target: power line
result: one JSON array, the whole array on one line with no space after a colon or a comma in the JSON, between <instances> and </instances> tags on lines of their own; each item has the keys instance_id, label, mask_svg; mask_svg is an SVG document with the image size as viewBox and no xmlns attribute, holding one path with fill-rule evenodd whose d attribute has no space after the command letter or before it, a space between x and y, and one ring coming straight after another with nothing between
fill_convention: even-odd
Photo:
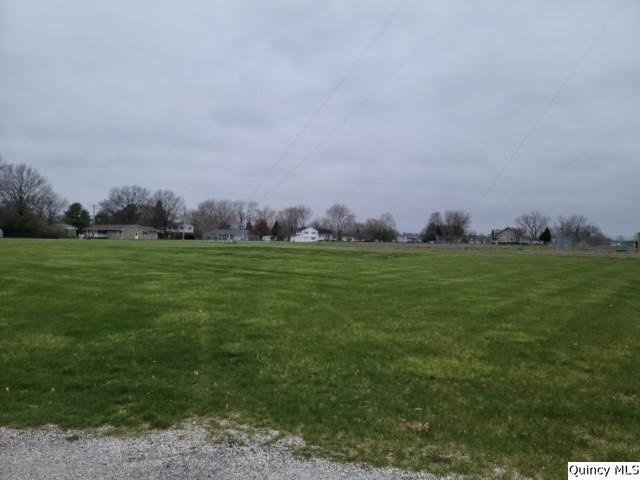
<instances>
[{"instance_id":1,"label":"power line","mask_svg":"<svg viewBox=\"0 0 640 480\"><path fill-rule=\"evenodd\" d=\"M365 57L371 48L379 39L393 21L406 2L408 0L399 0L389 13L380 27L367 43L356 58L350 65L345 72L331 89L327 95L303 125L292 138L285 148L277 158L266 173L249 194L249 201L262 186L264 182L268 179L278 166L282 162L315 120L333 98L340 88L344 85L356 68Z\"/></svg>"},{"instance_id":2,"label":"power line","mask_svg":"<svg viewBox=\"0 0 640 480\"><path fill-rule=\"evenodd\" d=\"M621 6L624 0L620 0L615 6L587 47L583 53L569 71L559 86L524 135L505 163L489 184L474 206L475 211L482 203L495 186L504 173L512 163L544 118L564 90L566 86L581 66L604 33L617 12Z\"/></svg>"},{"instance_id":3,"label":"power line","mask_svg":"<svg viewBox=\"0 0 640 480\"><path fill-rule=\"evenodd\" d=\"M325 144L328 139L338 132L347 124L349 120L359 112L365 104L378 94L381 89L396 78L405 67L410 64L426 45L436 37L444 27L454 19L461 11L464 3L460 3L459 7L454 14L449 17L439 25L433 33L425 38L390 74L382 79L370 93L366 96L331 130L304 156L291 168L268 190L260 197L260 202L271 193L290 175L300 167L320 148Z\"/></svg>"}]
</instances>

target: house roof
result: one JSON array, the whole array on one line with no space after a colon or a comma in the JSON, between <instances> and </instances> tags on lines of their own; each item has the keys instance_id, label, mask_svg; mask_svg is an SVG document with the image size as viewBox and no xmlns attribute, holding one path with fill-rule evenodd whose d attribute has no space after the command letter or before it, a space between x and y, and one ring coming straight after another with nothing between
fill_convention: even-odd
<instances>
[{"instance_id":1,"label":"house roof","mask_svg":"<svg viewBox=\"0 0 640 480\"><path fill-rule=\"evenodd\" d=\"M141 224L96 224L96 225L88 227L84 230L109 231L123 231L134 227L140 228L144 231L151 232L158 232L158 230L152 227L140 225Z\"/></svg>"},{"instance_id":2,"label":"house roof","mask_svg":"<svg viewBox=\"0 0 640 480\"><path fill-rule=\"evenodd\" d=\"M518 229L511 227L507 227L503 229L494 229L494 234L498 234L506 232L511 231L517 232Z\"/></svg>"}]
</instances>

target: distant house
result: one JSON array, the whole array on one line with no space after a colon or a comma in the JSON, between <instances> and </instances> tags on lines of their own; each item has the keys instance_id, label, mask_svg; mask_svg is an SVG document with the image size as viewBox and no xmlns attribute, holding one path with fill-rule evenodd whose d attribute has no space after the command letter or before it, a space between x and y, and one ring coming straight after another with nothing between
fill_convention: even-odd
<instances>
[{"instance_id":1,"label":"distant house","mask_svg":"<svg viewBox=\"0 0 640 480\"><path fill-rule=\"evenodd\" d=\"M193 234L195 229L193 225L184 223L186 224L184 224L175 228L167 228L166 231L168 233L176 233L183 234L181 233L189 234Z\"/></svg>"},{"instance_id":2,"label":"distant house","mask_svg":"<svg viewBox=\"0 0 640 480\"><path fill-rule=\"evenodd\" d=\"M0 238L3 238L3 231L0 227Z\"/></svg>"},{"instance_id":3,"label":"distant house","mask_svg":"<svg viewBox=\"0 0 640 480\"><path fill-rule=\"evenodd\" d=\"M246 241L258 239L247 230L233 229L215 229L205 233L203 236L203 240L224 241Z\"/></svg>"},{"instance_id":4,"label":"distant house","mask_svg":"<svg viewBox=\"0 0 640 480\"><path fill-rule=\"evenodd\" d=\"M276 240L274 239L276 238L271 235L263 235L261 238L262 241L269 242Z\"/></svg>"},{"instance_id":5,"label":"distant house","mask_svg":"<svg viewBox=\"0 0 640 480\"><path fill-rule=\"evenodd\" d=\"M158 232L155 228L136 224L130 225L116 225L98 224L84 229L84 234L85 238L107 239L126 240L158 240Z\"/></svg>"},{"instance_id":6,"label":"distant house","mask_svg":"<svg viewBox=\"0 0 640 480\"><path fill-rule=\"evenodd\" d=\"M178 227L165 229L164 234L169 239L191 238L191 239L195 237L195 229L193 225L185 223Z\"/></svg>"},{"instance_id":7,"label":"distant house","mask_svg":"<svg viewBox=\"0 0 640 480\"><path fill-rule=\"evenodd\" d=\"M418 234L407 233L403 233L398 236L396 240L399 243L421 243L421 236Z\"/></svg>"},{"instance_id":8,"label":"distant house","mask_svg":"<svg viewBox=\"0 0 640 480\"><path fill-rule=\"evenodd\" d=\"M495 229L492 234L494 243L501 244L510 244L517 243L521 242L522 238L522 232L520 229L508 227L504 229Z\"/></svg>"},{"instance_id":9,"label":"distant house","mask_svg":"<svg viewBox=\"0 0 640 480\"><path fill-rule=\"evenodd\" d=\"M318 235L318 239L321 241L335 241L336 239L333 233L330 229L319 228L317 229Z\"/></svg>"},{"instance_id":10,"label":"distant house","mask_svg":"<svg viewBox=\"0 0 640 480\"><path fill-rule=\"evenodd\" d=\"M295 236L291 237L291 241L300 243L319 242L320 238L318 230L312 227L304 227L297 231Z\"/></svg>"},{"instance_id":11,"label":"distant house","mask_svg":"<svg viewBox=\"0 0 640 480\"><path fill-rule=\"evenodd\" d=\"M77 236L77 231L78 229L74 226L62 223L55 224L55 226L59 230L64 232L65 237L72 238L76 238Z\"/></svg>"}]
</instances>

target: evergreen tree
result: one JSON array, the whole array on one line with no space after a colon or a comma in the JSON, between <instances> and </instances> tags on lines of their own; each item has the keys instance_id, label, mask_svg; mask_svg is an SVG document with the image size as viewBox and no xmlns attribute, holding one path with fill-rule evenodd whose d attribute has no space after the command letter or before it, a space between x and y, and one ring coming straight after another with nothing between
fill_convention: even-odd
<instances>
[{"instance_id":1,"label":"evergreen tree","mask_svg":"<svg viewBox=\"0 0 640 480\"><path fill-rule=\"evenodd\" d=\"M546 244L550 242L551 242L552 238L551 233L548 227L542 232L542 233L538 239Z\"/></svg>"},{"instance_id":2,"label":"evergreen tree","mask_svg":"<svg viewBox=\"0 0 640 480\"><path fill-rule=\"evenodd\" d=\"M281 231L280 232L281 229L279 225L278 221L276 221L273 226L271 230L272 234L275 238L279 240L280 239Z\"/></svg>"},{"instance_id":3,"label":"evergreen tree","mask_svg":"<svg viewBox=\"0 0 640 480\"><path fill-rule=\"evenodd\" d=\"M87 210L83 208L81 204L76 202L76 203L71 204L64 214L64 219L65 223L73 226L80 230L89 226L91 222L90 214Z\"/></svg>"}]
</instances>

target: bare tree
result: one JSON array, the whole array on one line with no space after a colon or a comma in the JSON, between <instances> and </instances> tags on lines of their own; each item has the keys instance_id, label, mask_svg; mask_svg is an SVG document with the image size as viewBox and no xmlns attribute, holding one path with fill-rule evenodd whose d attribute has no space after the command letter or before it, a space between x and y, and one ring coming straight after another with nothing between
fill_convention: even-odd
<instances>
[{"instance_id":1,"label":"bare tree","mask_svg":"<svg viewBox=\"0 0 640 480\"><path fill-rule=\"evenodd\" d=\"M456 242L462 240L467 233L469 229L471 221L471 217L470 214L462 210L455 210L453 211L445 211L444 216L444 223L442 228L445 239L449 242Z\"/></svg>"},{"instance_id":2,"label":"bare tree","mask_svg":"<svg viewBox=\"0 0 640 480\"><path fill-rule=\"evenodd\" d=\"M585 243L592 246L604 243L607 239L599 227L592 223L583 215L575 214L568 217L559 217L557 224L553 229L558 233L570 239L574 245L581 243Z\"/></svg>"},{"instance_id":3,"label":"bare tree","mask_svg":"<svg viewBox=\"0 0 640 480\"><path fill-rule=\"evenodd\" d=\"M310 224L310 226L318 230L324 229L331 230L333 229L329 223L327 218L315 218Z\"/></svg>"},{"instance_id":4,"label":"bare tree","mask_svg":"<svg viewBox=\"0 0 640 480\"><path fill-rule=\"evenodd\" d=\"M442 214L438 211L431 213L429 222L432 223L437 226L440 227L444 224L444 219L443 221Z\"/></svg>"},{"instance_id":5,"label":"bare tree","mask_svg":"<svg viewBox=\"0 0 640 480\"><path fill-rule=\"evenodd\" d=\"M272 225L276 219L278 213L276 212L268 206L260 208L256 208L255 215L255 221L263 220L268 225Z\"/></svg>"},{"instance_id":6,"label":"bare tree","mask_svg":"<svg viewBox=\"0 0 640 480\"><path fill-rule=\"evenodd\" d=\"M184 200L180 197L170 190L157 190L150 199L150 204L147 208L146 217L146 222L165 233L168 229L177 227L185 208Z\"/></svg>"},{"instance_id":7,"label":"bare tree","mask_svg":"<svg viewBox=\"0 0 640 480\"><path fill-rule=\"evenodd\" d=\"M545 216L542 213L534 211L520 216L515 221L518 227L524 231L524 235L530 240L534 242L538 240L543 231L549 226L549 218Z\"/></svg>"},{"instance_id":8,"label":"bare tree","mask_svg":"<svg viewBox=\"0 0 640 480\"><path fill-rule=\"evenodd\" d=\"M291 236L295 234L297 230L305 226L311 217L312 213L311 209L303 205L297 205L299 206L289 207L282 210L278 213L277 220L281 235L286 236Z\"/></svg>"},{"instance_id":9,"label":"bare tree","mask_svg":"<svg viewBox=\"0 0 640 480\"><path fill-rule=\"evenodd\" d=\"M191 212L191 222L193 223L197 236L201 237L206 232L213 229L227 229L232 227L236 220L236 216L237 212L232 202L228 200L221 200L209 199L200 203L196 209Z\"/></svg>"},{"instance_id":10,"label":"bare tree","mask_svg":"<svg viewBox=\"0 0 640 480\"><path fill-rule=\"evenodd\" d=\"M19 216L30 215L38 215L42 213L46 198L52 194L52 189L47 180L36 170L31 167L24 164L13 165L9 164L0 169L0 201L7 210Z\"/></svg>"},{"instance_id":11,"label":"bare tree","mask_svg":"<svg viewBox=\"0 0 640 480\"><path fill-rule=\"evenodd\" d=\"M397 232L395 229L395 221L393 217L390 213L385 213L377 219L367 219L358 229L358 237L363 240L368 241L390 242L395 240L397 237Z\"/></svg>"},{"instance_id":12,"label":"bare tree","mask_svg":"<svg viewBox=\"0 0 640 480\"><path fill-rule=\"evenodd\" d=\"M0 222L8 235L23 236L48 236L53 234L49 226L58 219L65 202L60 196L55 193L47 180L36 170L24 164L15 165L1 163L0 168Z\"/></svg>"},{"instance_id":13,"label":"bare tree","mask_svg":"<svg viewBox=\"0 0 640 480\"><path fill-rule=\"evenodd\" d=\"M145 213L145 209L148 208L150 200L150 192L145 188L135 185L116 187L111 189L107 198L100 203L100 214L102 218L114 223L132 224L140 221Z\"/></svg>"},{"instance_id":14,"label":"bare tree","mask_svg":"<svg viewBox=\"0 0 640 480\"><path fill-rule=\"evenodd\" d=\"M355 222L355 216L346 205L336 203L329 208L326 212L327 215L326 222L330 229L334 231L338 240L342 240L342 236L349 227L349 226Z\"/></svg>"},{"instance_id":15,"label":"bare tree","mask_svg":"<svg viewBox=\"0 0 640 480\"><path fill-rule=\"evenodd\" d=\"M588 225L588 219L583 215L574 214L568 217L560 216L556 225L555 230L560 233L577 241L579 241L580 237L580 233L584 226Z\"/></svg>"},{"instance_id":16,"label":"bare tree","mask_svg":"<svg viewBox=\"0 0 640 480\"><path fill-rule=\"evenodd\" d=\"M245 229L249 223L254 223L257 217L256 214L258 206L257 202L253 201L236 201L232 203L236 211L237 225L238 229Z\"/></svg>"},{"instance_id":17,"label":"bare tree","mask_svg":"<svg viewBox=\"0 0 640 480\"><path fill-rule=\"evenodd\" d=\"M395 220L392 214L388 212L385 213L384 213L380 216L379 220L385 227L386 228L391 229L395 229L396 225Z\"/></svg>"},{"instance_id":18,"label":"bare tree","mask_svg":"<svg viewBox=\"0 0 640 480\"><path fill-rule=\"evenodd\" d=\"M44 219L49 226L61 219L64 210L68 204L67 200L62 197L53 191L50 186L47 186L46 191L44 191L38 213L40 217Z\"/></svg>"}]
</instances>

